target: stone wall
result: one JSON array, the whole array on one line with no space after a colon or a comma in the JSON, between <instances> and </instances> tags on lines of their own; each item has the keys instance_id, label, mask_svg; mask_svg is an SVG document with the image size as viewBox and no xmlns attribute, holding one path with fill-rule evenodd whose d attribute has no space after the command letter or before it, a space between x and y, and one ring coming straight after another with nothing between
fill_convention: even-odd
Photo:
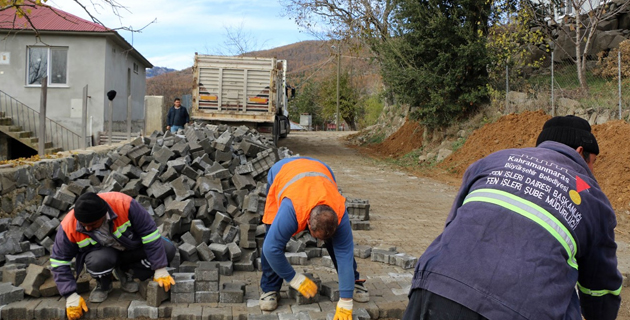
<instances>
[{"instance_id":1,"label":"stone wall","mask_svg":"<svg viewBox=\"0 0 630 320\"><path fill-rule=\"evenodd\" d=\"M109 151L119 148L122 144L116 144L111 146L99 146L77 151L61 153L61 157L53 159L46 159L34 162L26 162L22 165L15 167L6 167L0 168L0 217L12 217L23 212L34 213L42 202L43 197L52 194L67 176L81 168L87 168L94 159L98 160L106 156Z\"/></svg>"}]
</instances>

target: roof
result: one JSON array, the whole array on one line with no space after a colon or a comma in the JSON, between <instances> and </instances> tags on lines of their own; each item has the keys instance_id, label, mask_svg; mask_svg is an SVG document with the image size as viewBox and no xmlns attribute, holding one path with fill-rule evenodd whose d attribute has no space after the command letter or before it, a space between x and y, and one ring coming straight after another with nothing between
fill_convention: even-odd
<instances>
[{"instance_id":1,"label":"roof","mask_svg":"<svg viewBox=\"0 0 630 320\"><path fill-rule=\"evenodd\" d=\"M28 16L34 28L41 31L65 31L88 32L111 32L112 30L99 24L83 19L59 9L53 8L49 6L37 6L30 8L31 12ZM11 8L0 12L0 29L9 29L18 30L31 29L31 26L25 17L16 17L16 8Z\"/></svg>"},{"instance_id":2,"label":"roof","mask_svg":"<svg viewBox=\"0 0 630 320\"><path fill-rule=\"evenodd\" d=\"M31 12L28 16L32 24L32 27L25 17L17 17L15 8L0 11L0 31L5 30L23 30L26 32L34 30L42 34L47 33L63 33L93 35L100 35L105 36L111 39L126 50L130 50L131 54L135 56L145 67L152 68L152 64L119 34L116 31L101 25L78 17L62 10L45 5L40 6L30 7Z\"/></svg>"}]
</instances>

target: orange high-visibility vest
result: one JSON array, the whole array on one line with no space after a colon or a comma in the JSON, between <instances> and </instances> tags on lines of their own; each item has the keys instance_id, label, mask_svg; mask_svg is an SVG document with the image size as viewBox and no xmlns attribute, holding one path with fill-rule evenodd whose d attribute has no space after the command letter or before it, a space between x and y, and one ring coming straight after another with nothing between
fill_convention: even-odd
<instances>
[{"instance_id":1,"label":"orange high-visibility vest","mask_svg":"<svg viewBox=\"0 0 630 320\"><path fill-rule=\"evenodd\" d=\"M345 198L339 193L337 185L331 173L325 165L317 161L306 159L298 159L284 164L274 179L268 193L263 218L263 223L268 224L272 224L279 209L280 203L284 198L288 198L292 201L296 216L298 228L294 235L306 229L307 222L310 217L311 210L318 205L328 205L334 210L338 217L339 224L345 212Z\"/></svg>"},{"instance_id":2,"label":"orange high-visibility vest","mask_svg":"<svg viewBox=\"0 0 630 320\"><path fill-rule=\"evenodd\" d=\"M114 228L115 231L119 231L120 228L126 229L125 225L129 224L129 208L133 198L125 194L117 192L109 192L98 194L99 197L106 201L111 209L119 217L113 220ZM89 235L81 233L76 230L77 220L74 215L74 209L72 209L66 216L61 223L61 226L66 234L66 235L71 242L76 243L81 247L97 243L91 239Z\"/></svg>"}]
</instances>

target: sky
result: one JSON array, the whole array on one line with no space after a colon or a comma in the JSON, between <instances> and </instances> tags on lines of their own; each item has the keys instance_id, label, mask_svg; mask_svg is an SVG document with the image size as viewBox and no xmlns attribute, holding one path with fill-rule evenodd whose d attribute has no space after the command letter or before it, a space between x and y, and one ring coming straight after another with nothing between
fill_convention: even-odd
<instances>
[{"instance_id":1,"label":"sky","mask_svg":"<svg viewBox=\"0 0 630 320\"><path fill-rule=\"evenodd\" d=\"M251 43L250 48L254 50L268 49L315 38L306 32L301 32L294 22L283 16L284 9L277 0L186 0L117 0L128 9L119 11L120 17L116 16L103 0L82 0L90 12L108 28L132 27L137 30L149 25L140 32L133 33L125 30L117 31L155 66L166 67L179 70L192 66L194 53L205 54L235 54L234 48L226 45L228 32L226 28L234 32L240 30ZM89 16L74 0L47 0L47 4L91 21ZM91 3L103 4L94 8Z\"/></svg>"}]
</instances>

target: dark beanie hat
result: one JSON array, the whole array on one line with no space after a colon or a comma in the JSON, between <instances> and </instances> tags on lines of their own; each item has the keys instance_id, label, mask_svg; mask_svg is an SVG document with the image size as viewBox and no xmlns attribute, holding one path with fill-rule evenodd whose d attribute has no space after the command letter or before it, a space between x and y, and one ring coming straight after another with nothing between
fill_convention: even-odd
<instances>
[{"instance_id":1,"label":"dark beanie hat","mask_svg":"<svg viewBox=\"0 0 630 320\"><path fill-rule=\"evenodd\" d=\"M109 206L106 201L101 198L96 194L92 192L88 192L81 195L77 200L74 207L74 213L75 217L79 222L86 223L90 223L98 220L103 217L107 213Z\"/></svg>"},{"instance_id":2,"label":"dark beanie hat","mask_svg":"<svg viewBox=\"0 0 630 320\"><path fill-rule=\"evenodd\" d=\"M591 127L587 121L579 117L570 115L566 116L557 116L552 118L545 123L542 131L538 137L536 144L537 146L545 141L555 141L566 145L574 149L582 146L584 150L595 155L599 154L599 149L596 138L591 132Z\"/></svg>"}]
</instances>

